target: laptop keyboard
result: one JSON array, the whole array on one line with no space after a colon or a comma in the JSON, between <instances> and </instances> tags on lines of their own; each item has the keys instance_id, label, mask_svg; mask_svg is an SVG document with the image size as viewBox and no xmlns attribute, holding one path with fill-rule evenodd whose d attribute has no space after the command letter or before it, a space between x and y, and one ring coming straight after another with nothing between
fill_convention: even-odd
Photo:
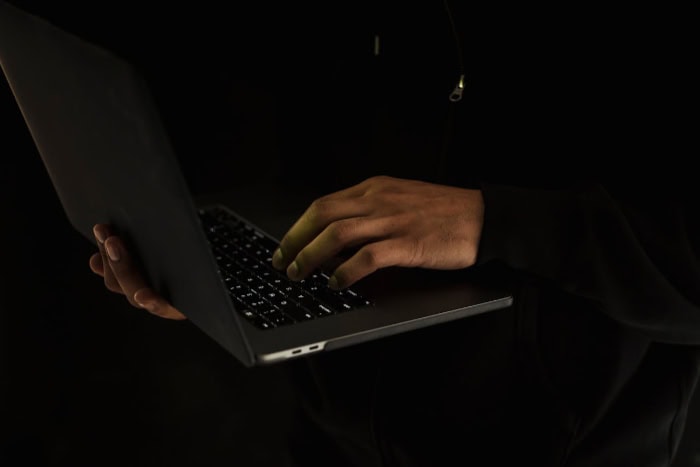
<instances>
[{"instance_id":1,"label":"laptop keyboard","mask_svg":"<svg viewBox=\"0 0 700 467\"><path fill-rule=\"evenodd\" d=\"M291 281L284 273L272 268L271 256L279 244L242 219L223 209L213 206L199 210L199 216L219 267L222 278L237 311L251 323L261 329L270 329L302 321L313 320L359 308L373 305L371 301L350 288L335 292L327 286L329 276L322 271L318 270L300 282Z\"/></svg>"}]
</instances>

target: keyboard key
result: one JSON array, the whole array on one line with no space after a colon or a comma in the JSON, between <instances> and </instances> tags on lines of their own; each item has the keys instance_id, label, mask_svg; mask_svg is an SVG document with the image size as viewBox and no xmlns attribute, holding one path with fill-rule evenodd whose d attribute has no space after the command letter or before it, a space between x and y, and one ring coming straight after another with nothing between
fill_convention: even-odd
<instances>
[{"instance_id":1,"label":"keyboard key","mask_svg":"<svg viewBox=\"0 0 700 467\"><path fill-rule=\"evenodd\" d=\"M279 305L279 309L284 313L289 316L296 321L305 321L310 320L316 318L310 311L299 306L296 303L288 301L282 301Z\"/></svg>"},{"instance_id":2,"label":"keyboard key","mask_svg":"<svg viewBox=\"0 0 700 467\"><path fill-rule=\"evenodd\" d=\"M238 312L260 329L269 329L301 321L305 321L351 310L357 307L371 305L370 301L351 290L335 291L327 287L328 275L320 270L299 282L290 281L286 275L271 266L271 257L278 246L278 242L268 237L254 227L223 209L199 210L201 222L212 249L224 283L229 291Z\"/></svg>"}]
</instances>

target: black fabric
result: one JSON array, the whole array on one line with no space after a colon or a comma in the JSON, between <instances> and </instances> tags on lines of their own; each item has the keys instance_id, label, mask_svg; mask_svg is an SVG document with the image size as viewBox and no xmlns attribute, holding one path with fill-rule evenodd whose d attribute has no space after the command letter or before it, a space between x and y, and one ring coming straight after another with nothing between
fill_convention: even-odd
<instances>
[{"instance_id":1,"label":"black fabric","mask_svg":"<svg viewBox=\"0 0 700 467\"><path fill-rule=\"evenodd\" d=\"M358 86L345 108L335 99L323 115L339 115L321 132L329 143L320 150L320 161L349 161L353 181L379 173L481 187L487 210L478 267L497 265L520 286L513 310L383 342L370 357L355 349L353 357L332 355L304 360L314 384L302 391L301 400L324 400L324 405L308 405L324 436L340 446L355 445L372 454L352 465L512 465L527 460L537 465L668 466L679 444L678 432L698 377L699 294L697 184L688 175L682 142L686 125L673 98L684 98L684 61L675 46L682 46L683 32L642 28L651 12L638 11L627 20L624 9L607 8L603 18L597 10L547 12L530 6L505 10L458 5L454 7L468 71L464 99L455 105L446 99L454 84L456 68L450 37L444 37L444 11L431 4L392 9L397 15L383 23L383 44L401 43L405 48L369 63L367 57L341 68L341 90L354 91L344 78ZM450 140L444 173L437 172L446 130ZM369 144L348 150L349 133L365 135ZM360 383L363 404L355 410L354 387ZM661 38L666 47L649 46ZM676 78L679 88L667 87Z\"/></svg>"}]
</instances>

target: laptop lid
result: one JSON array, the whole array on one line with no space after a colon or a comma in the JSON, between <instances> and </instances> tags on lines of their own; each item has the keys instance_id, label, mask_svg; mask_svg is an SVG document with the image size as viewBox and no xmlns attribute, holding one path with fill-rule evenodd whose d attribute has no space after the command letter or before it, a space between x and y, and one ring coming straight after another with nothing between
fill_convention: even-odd
<instances>
[{"instance_id":1,"label":"laptop lid","mask_svg":"<svg viewBox=\"0 0 700 467\"><path fill-rule=\"evenodd\" d=\"M169 142L157 116L145 83L134 69L110 54L52 26L48 22L0 1L0 64L68 218L73 227L94 244L92 228L96 222L105 222L121 228L120 233L143 263L143 269L152 285L184 310L209 309L207 313L191 313L188 318L243 362L253 362L252 352L240 331L239 316L230 312L227 293L222 287L197 217L191 197Z\"/></svg>"},{"instance_id":2,"label":"laptop lid","mask_svg":"<svg viewBox=\"0 0 700 467\"><path fill-rule=\"evenodd\" d=\"M13 6L0 2L0 62L72 227L93 243L92 226L100 221L112 224L137 256L150 283L197 326L246 365L275 362L315 352L332 349L509 306L513 297L505 287L481 283L466 271L433 271L393 268L379 271L357 284L356 289L376 302L374 307L267 330L256 329L236 311L218 273L216 264L197 215L198 201L193 200L146 84L132 65L108 51L91 44ZM255 220L267 207L246 203L255 197L239 192L226 203Z\"/></svg>"}]
</instances>

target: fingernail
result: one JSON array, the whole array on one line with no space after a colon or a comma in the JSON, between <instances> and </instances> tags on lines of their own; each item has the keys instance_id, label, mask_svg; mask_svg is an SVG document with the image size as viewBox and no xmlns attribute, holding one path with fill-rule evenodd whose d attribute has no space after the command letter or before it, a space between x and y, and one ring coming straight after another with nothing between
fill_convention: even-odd
<instances>
[{"instance_id":1,"label":"fingernail","mask_svg":"<svg viewBox=\"0 0 700 467\"><path fill-rule=\"evenodd\" d=\"M109 244L105 244L105 247L108 255L111 261L117 262L120 258L118 249L112 242Z\"/></svg>"},{"instance_id":2,"label":"fingernail","mask_svg":"<svg viewBox=\"0 0 700 467\"><path fill-rule=\"evenodd\" d=\"M105 239L104 238L102 233L97 227L93 227L93 232L96 238L100 244L104 244Z\"/></svg>"},{"instance_id":3,"label":"fingernail","mask_svg":"<svg viewBox=\"0 0 700 467\"><path fill-rule=\"evenodd\" d=\"M295 261L291 263L287 269L287 274L290 279L295 280L298 276L299 272L299 268L297 262Z\"/></svg>"},{"instance_id":4,"label":"fingernail","mask_svg":"<svg viewBox=\"0 0 700 467\"><path fill-rule=\"evenodd\" d=\"M142 297L141 295L148 295L145 289L141 289L134 294L133 298L136 303L142 308L150 310L154 306L154 302L146 297Z\"/></svg>"},{"instance_id":5,"label":"fingernail","mask_svg":"<svg viewBox=\"0 0 700 467\"><path fill-rule=\"evenodd\" d=\"M338 281L335 275L333 275L329 278L328 283L329 288L333 289L334 290L339 290L339 286Z\"/></svg>"},{"instance_id":6,"label":"fingernail","mask_svg":"<svg viewBox=\"0 0 700 467\"><path fill-rule=\"evenodd\" d=\"M283 258L284 260L283 254L280 248L279 248L277 249L276 249L272 257L272 264L274 268L281 269L283 266Z\"/></svg>"}]
</instances>

